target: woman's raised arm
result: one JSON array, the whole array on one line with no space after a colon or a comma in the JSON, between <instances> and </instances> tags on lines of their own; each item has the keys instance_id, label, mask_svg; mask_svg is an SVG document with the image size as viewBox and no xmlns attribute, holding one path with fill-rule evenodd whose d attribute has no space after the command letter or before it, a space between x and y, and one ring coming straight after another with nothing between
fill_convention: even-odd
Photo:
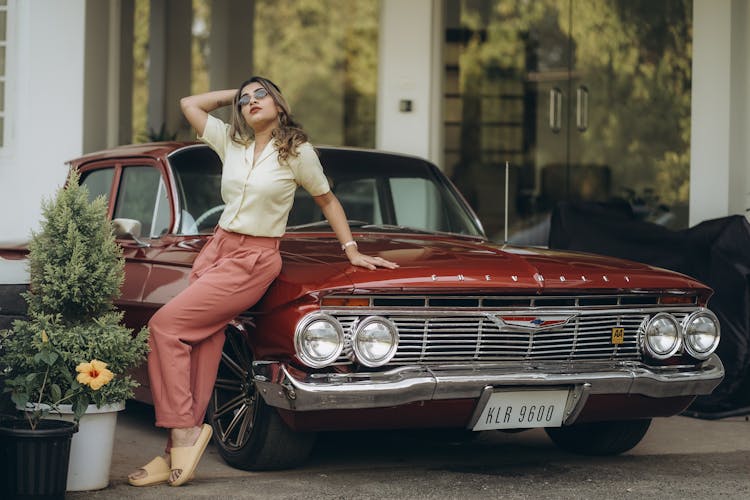
<instances>
[{"instance_id":1,"label":"woman's raised arm","mask_svg":"<svg viewBox=\"0 0 750 500\"><path fill-rule=\"evenodd\" d=\"M197 131L198 135L203 135L205 127L207 121L208 113L222 107L232 104L236 90L229 89L227 90L214 91L185 97L180 100L181 109L184 115L192 127Z\"/></svg>"}]
</instances>

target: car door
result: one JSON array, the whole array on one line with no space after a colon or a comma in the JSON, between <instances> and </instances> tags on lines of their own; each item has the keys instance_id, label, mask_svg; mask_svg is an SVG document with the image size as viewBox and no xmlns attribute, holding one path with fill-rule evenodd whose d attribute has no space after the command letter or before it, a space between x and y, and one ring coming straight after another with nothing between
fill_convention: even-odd
<instances>
[{"instance_id":1,"label":"car door","mask_svg":"<svg viewBox=\"0 0 750 500\"><path fill-rule=\"evenodd\" d=\"M150 278L154 262L167 244L164 237L168 234L173 220L173 212L170 206L166 179L158 163L151 160L139 160L123 159L104 161L81 169L81 184L88 188L90 197L104 196L108 203L109 215L111 219L129 219L139 222L140 231L135 238L118 238L125 260L125 279L117 305L125 312L125 323L132 328L145 324L158 306L143 303L144 290Z\"/></svg>"}]
</instances>

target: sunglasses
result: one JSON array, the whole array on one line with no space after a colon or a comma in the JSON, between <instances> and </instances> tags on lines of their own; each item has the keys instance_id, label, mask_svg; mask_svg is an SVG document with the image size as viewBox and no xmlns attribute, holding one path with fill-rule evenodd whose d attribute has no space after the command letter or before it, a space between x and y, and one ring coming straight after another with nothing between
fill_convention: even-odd
<instances>
[{"instance_id":1,"label":"sunglasses","mask_svg":"<svg viewBox=\"0 0 750 500\"><path fill-rule=\"evenodd\" d=\"M268 96L268 91L264 88L257 88L252 94L252 95L256 100L260 100ZM240 98L238 102L239 107L243 107L251 102L251 95L249 94L243 94Z\"/></svg>"}]
</instances>

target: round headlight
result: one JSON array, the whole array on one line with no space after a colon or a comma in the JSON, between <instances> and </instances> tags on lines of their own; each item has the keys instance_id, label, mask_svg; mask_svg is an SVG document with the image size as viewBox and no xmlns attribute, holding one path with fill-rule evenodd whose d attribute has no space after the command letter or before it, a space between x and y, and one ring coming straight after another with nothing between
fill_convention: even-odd
<instances>
[{"instance_id":1,"label":"round headlight","mask_svg":"<svg viewBox=\"0 0 750 500\"><path fill-rule=\"evenodd\" d=\"M356 360L363 365L369 367L377 367L388 363L396 353L399 339L397 327L388 319L376 316L370 316L355 325L352 336L352 347Z\"/></svg>"},{"instance_id":2,"label":"round headlight","mask_svg":"<svg viewBox=\"0 0 750 500\"><path fill-rule=\"evenodd\" d=\"M720 325L718 320L714 314L708 310L702 310L693 313L686 318L683 323L684 333L684 343L686 351L692 356L697 359L706 359L717 348L720 338Z\"/></svg>"},{"instance_id":3,"label":"round headlight","mask_svg":"<svg viewBox=\"0 0 750 500\"><path fill-rule=\"evenodd\" d=\"M651 356L657 359L665 359L674 355L680 349L680 328L675 318L667 313L659 313L649 320L645 328L643 341L646 352Z\"/></svg>"},{"instance_id":4,"label":"round headlight","mask_svg":"<svg viewBox=\"0 0 750 500\"><path fill-rule=\"evenodd\" d=\"M297 326L295 333L295 346L298 358L307 365L314 368L324 367L335 361L341 353L344 343L344 336L342 327L334 317L321 313L315 313L305 317Z\"/></svg>"}]
</instances>

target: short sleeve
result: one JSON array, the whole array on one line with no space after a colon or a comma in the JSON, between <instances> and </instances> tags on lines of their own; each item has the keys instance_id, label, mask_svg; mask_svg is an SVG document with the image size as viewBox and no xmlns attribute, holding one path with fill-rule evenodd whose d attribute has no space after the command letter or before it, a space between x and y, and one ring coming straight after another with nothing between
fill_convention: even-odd
<instances>
[{"instance_id":1,"label":"short sleeve","mask_svg":"<svg viewBox=\"0 0 750 500\"><path fill-rule=\"evenodd\" d=\"M229 137L229 125L225 123L221 120L209 114L208 116L203 135L199 135L198 139L208 145L219 155L220 159L224 162L226 148L230 140Z\"/></svg>"},{"instance_id":2,"label":"short sleeve","mask_svg":"<svg viewBox=\"0 0 750 500\"><path fill-rule=\"evenodd\" d=\"M319 159L314 149L310 143L303 143L298 150L298 156L290 161L290 167L294 173L295 181L313 196L317 196L325 194L331 190Z\"/></svg>"}]
</instances>

